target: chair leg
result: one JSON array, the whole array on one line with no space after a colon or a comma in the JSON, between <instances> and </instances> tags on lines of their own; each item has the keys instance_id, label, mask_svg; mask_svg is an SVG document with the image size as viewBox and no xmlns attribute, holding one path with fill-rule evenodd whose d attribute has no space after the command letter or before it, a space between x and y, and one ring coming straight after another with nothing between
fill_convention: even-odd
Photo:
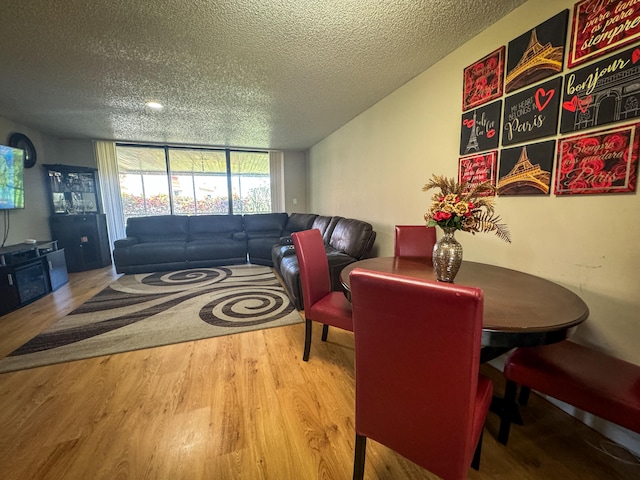
<instances>
[{"instance_id":1,"label":"chair leg","mask_svg":"<svg viewBox=\"0 0 640 480\"><path fill-rule=\"evenodd\" d=\"M321 340L326 342L328 333L329 327L329 325L323 324L322 335Z\"/></svg>"},{"instance_id":2,"label":"chair leg","mask_svg":"<svg viewBox=\"0 0 640 480\"><path fill-rule=\"evenodd\" d=\"M366 437L356 433L354 460L353 480L362 480L364 477L364 473L366 450Z\"/></svg>"},{"instance_id":3,"label":"chair leg","mask_svg":"<svg viewBox=\"0 0 640 480\"><path fill-rule=\"evenodd\" d=\"M518 398L518 403L523 406L527 405L531 391L531 389L530 388L526 386L522 386L520 392L520 394Z\"/></svg>"},{"instance_id":4,"label":"chair leg","mask_svg":"<svg viewBox=\"0 0 640 480\"><path fill-rule=\"evenodd\" d=\"M515 382L508 380L506 384L502 410L501 414L501 418L498 436L498 441L504 445L507 444L512 420L517 411L516 399L517 389L517 385Z\"/></svg>"},{"instance_id":5,"label":"chair leg","mask_svg":"<svg viewBox=\"0 0 640 480\"><path fill-rule=\"evenodd\" d=\"M306 318L305 323L305 342L303 356L303 361L308 361L309 357L311 343L312 333L312 321Z\"/></svg>"},{"instance_id":6,"label":"chair leg","mask_svg":"<svg viewBox=\"0 0 640 480\"><path fill-rule=\"evenodd\" d=\"M472 469L479 470L480 464L481 450L482 446L483 434L485 432L481 432L478 441L474 454L471 465Z\"/></svg>"}]
</instances>

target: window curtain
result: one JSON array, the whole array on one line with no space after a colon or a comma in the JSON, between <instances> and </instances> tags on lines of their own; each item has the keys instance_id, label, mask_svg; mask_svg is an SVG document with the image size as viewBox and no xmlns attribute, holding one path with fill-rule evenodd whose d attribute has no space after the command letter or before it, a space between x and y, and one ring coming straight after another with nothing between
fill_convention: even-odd
<instances>
[{"instance_id":1,"label":"window curtain","mask_svg":"<svg viewBox=\"0 0 640 480\"><path fill-rule=\"evenodd\" d=\"M124 222L124 216L120 192L116 150L116 146L114 142L100 141L95 141L94 145L99 173L99 177L102 200L106 216L109 240L111 251L113 251L113 244L115 240L126 237Z\"/></svg>"},{"instance_id":2,"label":"window curtain","mask_svg":"<svg viewBox=\"0 0 640 480\"><path fill-rule=\"evenodd\" d=\"M273 212L285 212L284 172L284 155L282 151L269 151L270 166L271 210Z\"/></svg>"}]
</instances>

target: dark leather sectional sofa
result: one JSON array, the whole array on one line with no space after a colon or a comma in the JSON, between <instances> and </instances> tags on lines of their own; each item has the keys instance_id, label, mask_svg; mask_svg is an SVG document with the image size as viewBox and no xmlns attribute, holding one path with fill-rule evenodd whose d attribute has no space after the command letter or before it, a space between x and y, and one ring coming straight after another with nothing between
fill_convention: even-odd
<instances>
[{"instance_id":1,"label":"dark leather sectional sofa","mask_svg":"<svg viewBox=\"0 0 640 480\"><path fill-rule=\"evenodd\" d=\"M132 274L248 263L273 266L284 282L290 297L297 308L302 309L302 299L297 260L290 236L292 232L316 227L323 233L332 280L332 286L336 291L341 289L339 278L340 271L345 265L367 256L371 251L376 235L369 223L353 219L295 213L271 213L250 215L214 215L186 216L170 215L129 218L126 227L127 238L114 241L113 259L118 273Z\"/></svg>"},{"instance_id":2,"label":"dark leather sectional sofa","mask_svg":"<svg viewBox=\"0 0 640 480\"><path fill-rule=\"evenodd\" d=\"M337 291L343 290L340 280L340 272L346 265L367 257L370 253L377 235L369 223L358 220L345 218L337 216L322 216L312 215L313 219L310 228L320 229L325 245L330 273L332 290ZM298 261L290 236L284 236L277 245L272 246L272 264L284 283L292 301L299 310L303 309L302 291Z\"/></svg>"}]
</instances>

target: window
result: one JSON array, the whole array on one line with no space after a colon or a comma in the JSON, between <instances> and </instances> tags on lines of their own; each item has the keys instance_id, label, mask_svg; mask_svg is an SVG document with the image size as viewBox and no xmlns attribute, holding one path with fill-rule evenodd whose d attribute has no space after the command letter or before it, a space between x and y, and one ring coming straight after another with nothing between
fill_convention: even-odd
<instances>
[{"instance_id":1,"label":"window","mask_svg":"<svg viewBox=\"0 0 640 480\"><path fill-rule=\"evenodd\" d=\"M160 148L126 147L117 146L117 153L120 191L125 218L143 216L167 214L171 213L167 176L167 172L164 149Z\"/></svg>"},{"instance_id":2,"label":"window","mask_svg":"<svg viewBox=\"0 0 640 480\"><path fill-rule=\"evenodd\" d=\"M239 214L254 213L271 213L270 166L268 154L252 152L231 152L230 156L231 178L232 191L234 202L234 212Z\"/></svg>"},{"instance_id":3,"label":"window","mask_svg":"<svg viewBox=\"0 0 640 480\"><path fill-rule=\"evenodd\" d=\"M116 149L120 187L125 220L130 217L166 214L194 215L209 214L246 214L271 212L270 169L269 153L264 152L168 147L117 145Z\"/></svg>"},{"instance_id":4,"label":"window","mask_svg":"<svg viewBox=\"0 0 640 480\"><path fill-rule=\"evenodd\" d=\"M226 151L221 151L186 149L168 149L170 170L170 182L175 214L191 215L204 214L229 214L229 201L227 172Z\"/></svg>"}]
</instances>

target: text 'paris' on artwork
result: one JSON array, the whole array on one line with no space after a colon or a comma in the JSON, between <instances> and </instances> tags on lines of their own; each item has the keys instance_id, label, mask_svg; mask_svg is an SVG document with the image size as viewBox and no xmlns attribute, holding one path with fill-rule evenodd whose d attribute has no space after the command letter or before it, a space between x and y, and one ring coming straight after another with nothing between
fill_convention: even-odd
<instances>
[{"instance_id":1,"label":"text 'paris' on artwork","mask_svg":"<svg viewBox=\"0 0 640 480\"><path fill-rule=\"evenodd\" d=\"M634 192L636 188L638 164L638 152L640 145L640 123L611 127L607 129L561 138L558 143L557 152L557 162L554 191L555 195L582 194L604 194Z\"/></svg>"},{"instance_id":2,"label":"text 'paris' on artwork","mask_svg":"<svg viewBox=\"0 0 640 480\"><path fill-rule=\"evenodd\" d=\"M503 126L502 145L506 146L557 134L558 113L562 83L562 77L558 77L505 98L505 106L503 114Z\"/></svg>"}]
</instances>

